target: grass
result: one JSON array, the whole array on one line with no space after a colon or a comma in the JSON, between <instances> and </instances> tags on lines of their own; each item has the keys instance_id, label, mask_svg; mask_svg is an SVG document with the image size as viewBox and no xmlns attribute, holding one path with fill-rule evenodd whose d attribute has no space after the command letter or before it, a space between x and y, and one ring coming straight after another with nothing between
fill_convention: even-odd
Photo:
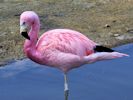
<instances>
[{"instance_id":1,"label":"grass","mask_svg":"<svg viewBox=\"0 0 133 100\"><path fill-rule=\"evenodd\" d=\"M132 29L133 25L133 0L36 0L32 1L28 0L4 0L0 2L0 15L1 13L0 20L0 62L9 59L16 59L20 58L24 56L22 48L24 46L22 46L24 39L20 36L19 31L19 16L22 12L27 10L31 10L35 11L39 15L41 22L41 29L40 34L50 29L59 28L68 28L76 30L81 32L88 36L90 38L99 43L110 47L125 43L132 42L133 42L132 38L128 39L118 40L115 36L114 38L114 34L125 35L129 35L128 30L128 29ZM133 37L133 34L130 34L130 37ZM107 28L106 25L110 25Z\"/></svg>"}]
</instances>

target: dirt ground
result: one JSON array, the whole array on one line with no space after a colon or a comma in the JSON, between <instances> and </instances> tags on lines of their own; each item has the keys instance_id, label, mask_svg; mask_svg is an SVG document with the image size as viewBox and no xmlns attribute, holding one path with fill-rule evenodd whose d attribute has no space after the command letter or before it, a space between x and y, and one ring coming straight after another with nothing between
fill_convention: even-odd
<instances>
[{"instance_id":1,"label":"dirt ground","mask_svg":"<svg viewBox=\"0 0 133 100\"><path fill-rule=\"evenodd\" d=\"M40 35L46 31L50 29L61 28L67 28L76 30L81 32L88 36L91 39L100 44L110 47L121 45L126 43L133 42L133 0L0 0L0 65L2 65L10 61L16 60L25 57L23 53L23 45L24 39L19 33L19 18L20 14L24 11L29 10L35 11L39 15L41 22L41 26Z\"/></svg>"}]
</instances>

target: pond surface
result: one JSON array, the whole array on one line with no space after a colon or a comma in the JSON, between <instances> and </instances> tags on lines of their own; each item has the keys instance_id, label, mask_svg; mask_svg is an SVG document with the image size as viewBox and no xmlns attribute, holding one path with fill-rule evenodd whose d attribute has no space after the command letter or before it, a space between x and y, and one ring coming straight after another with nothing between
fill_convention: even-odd
<instances>
[{"instance_id":1,"label":"pond surface","mask_svg":"<svg viewBox=\"0 0 133 100\"><path fill-rule=\"evenodd\" d=\"M130 57L124 57L119 59L104 61L99 62L92 64L84 65L84 66L74 70L70 71L68 76L69 78L69 85L70 91L69 100L133 100L133 44L130 44L122 46L115 48L115 49L121 52L126 53L130 55ZM59 70L39 65L33 62L28 59L23 59L25 60L18 61L5 66L0 68L0 100L64 100L64 82L63 75Z\"/></svg>"}]
</instances>

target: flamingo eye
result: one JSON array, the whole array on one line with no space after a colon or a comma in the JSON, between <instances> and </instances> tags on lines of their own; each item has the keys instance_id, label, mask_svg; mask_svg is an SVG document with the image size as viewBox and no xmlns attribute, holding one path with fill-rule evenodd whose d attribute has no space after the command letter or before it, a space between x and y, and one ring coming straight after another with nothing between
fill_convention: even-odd
<instances>
[{"instance_id":1,"label":"flamingo eye","mask_svg":"<svg viewBox=\"0 0 133 100\"><path fill-rule=\"evenodd\" d=\"M23 22L23 25L27 24L25 23L27 22Z\"/></svg>"}]
</instances>

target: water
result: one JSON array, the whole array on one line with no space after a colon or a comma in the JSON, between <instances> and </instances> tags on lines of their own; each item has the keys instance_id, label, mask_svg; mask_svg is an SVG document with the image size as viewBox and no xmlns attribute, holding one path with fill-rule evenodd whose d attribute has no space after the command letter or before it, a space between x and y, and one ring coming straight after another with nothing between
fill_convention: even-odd
<instances>
[{"instance_id":1,"label":"water","mask_svg":"<svg viewBox=\"0 0 133 100\"><path fill-rule=\"evenodd\" d=\"M121 52L127 53L131 56L118 59L106 61L98 62L94 64L89 64L69 72L69 85L70 91L69 100L133 100L133 44L128 44L130 45L126 45L116 48L115 49ZM28 59L23 59L25 60L18 61L5 66L0 68L0 100L64 100L64 92L63 94L64 87L63 82L64 82L63 78L63 74L58 70L53 68L50 68L45 66L43 67L33 62Z\"/></svg>"}]
</instances>

